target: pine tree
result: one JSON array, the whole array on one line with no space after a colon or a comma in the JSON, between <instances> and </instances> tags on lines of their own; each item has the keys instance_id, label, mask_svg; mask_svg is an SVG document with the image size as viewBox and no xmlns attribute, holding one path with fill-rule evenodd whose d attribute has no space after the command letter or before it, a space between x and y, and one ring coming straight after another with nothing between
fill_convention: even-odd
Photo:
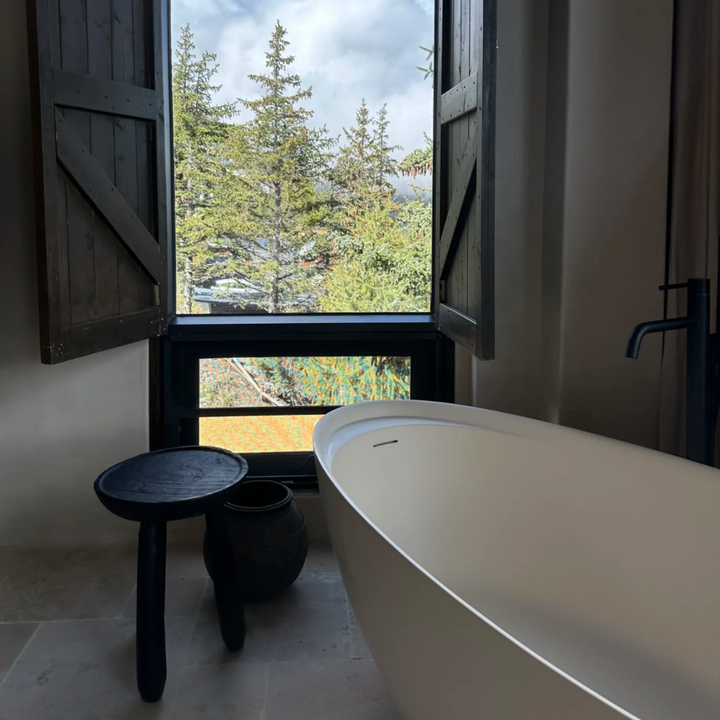
<instances>
[{"instance_id":1,"label":"pine tree","mask_svg":"<svg viewBox=\"0 0 720 720\"><path fill-rule=\"evenodd\" d=\"M213 95L219 88L210 82L217 71L216 55L204 52L200 58L196 56L193 35L189 26L184 26L177 45L173 67L173 100L175 183L176 243L178 282L178 307L181 312L192 313L192 299L197 287L209 277L210 260L217 255L220 247L210 247L222 232L221 223L222 212L217 199L217 189L224 173L222 150L227 130L226 120L234 114L234 106L230 104L213 105Z\"/></svg>"},{"instance_id":2,"label":"pine tree","mask_svg":"<svg viewBox=\"0 0 720 720\"><path fill-rule=\"evenodd\" d=\"M356 124L348 130L343 128L345 143L340 149L333 172L333 178L338 187L339 193L345 207L356 204L366 196L371 180L372 171L371 160L372 128L372 119L364 98L356 113Z\"/></svg>"},{"instance_id":3,"label":"pine tree","mask_svg":"<svg viewBox=\"0 0 720 720\"><path fill-rule=\"evenodd\" d=\"M324 287L325 293L321 300L322 310L328 312L428 312L430 307L431 267L431 207L420 197L399 203L386 194L370 205L359 211L348 235L341 242L341 254L325 277Z\"/></svg>"},{"instance_id":4,"label":"pine tree","mask_svg":"<svg viewBox=\"0 0 720 720\"><path fill-rule=\"evenodd\" d=\"M396 198L390 179L398 174L399 165L391 153L400 148L389 144L387 111L385 106L372 118L363 101L356 115L356 127L344 131L346 143L341 149L335 173L336 181L340 189L341 208L344 213L344 232L339 234L336 240L337 249L329 271L324 278L324 293L321 299L322 310L329 312L420 312L430 310L432 209L419 195L414 199Z\"/></svg>"},{"instance_id":5,"label":"pine tree","mask_svg":"<svg viewBox=\"0 0 720 720\"><path fill-rule=\"evenodd\" d=\"M249 76L263 91L258 100L241 100L242 105L253 114L251 120L232 129L228 143L230 168L224 204L235 216L226 223L234 227L231 240L236 258L234 277L236 286L252 290L257 296L253 304L271 313L312 310L318 293L326 232L324 225L330 214L330 194L321 188L328 175L332 143L324 127L317 129L309 126L313 113L302 105L312 97L312 89L303 89L300 77L289 70L295 58L287 53L286 30L277 22L266 55L267 74Z\"/></svg>"},{"instance_id":6,"label":"pine tree","mask_svg":"<svg viewBox=\"0 0 720 720\"><path fill-rule=\"evenodd\" d=\"M370 113L364 99L356 113L356 124L348 130L344 128L345 143L340 149L333 175L343 209L352 215L361 207L365 207L379 200L381 196L391 195L395 192L389 178L398 175L398 166L391 154L400 147L389 144L387 110L386 106L382 107L374 118Z\"/></svg>"},{"instance_id":7,"label":"pine tree","mask_svg":"<svg viewBox=\"0 0 720 720\"><path fill-rule=\"evenodd\" d=\"M396 150L401 150L401 146L389 144L388 130L389 122L387 115L387 105L385 103L374 118L374 129L373 140L370 150L371 163L375 186L379 192L394 193L394 189L390 181L390 177L396 177L398 173L398 164L391 154Z\"/></svg>"}]
</instances>

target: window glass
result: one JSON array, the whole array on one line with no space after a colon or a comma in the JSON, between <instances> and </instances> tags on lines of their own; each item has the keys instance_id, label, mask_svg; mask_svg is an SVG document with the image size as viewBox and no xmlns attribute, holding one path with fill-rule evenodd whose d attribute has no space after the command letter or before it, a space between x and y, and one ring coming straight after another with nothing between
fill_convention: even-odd
<instances>
[{"instance_id":1,"label":"window glass","mask_svg":"<svg viewBox=\"0 0 720 720\"><path fill-rule=\"evenodd\" d=\"M265 408L282 413L289 407L335 406L371 400L410 398L410 357L333 356L329 357L278 357L201 359L200 364L200 408ZM321 414L268 414L259 415L204 417L199 418L199 444L224 447L240 453L293 452L312 450L312 432Z\"/></svg>"},{"instance_id":2,"label":"window glass","mask_svg":"<svg viewBox=\"0 0 720 720\"><path fill-rule=\"evenodd\" d=\"M312 450L312 436L315 425L322 415L283 415L279 416L211 417L200 418L199 433L200 444L223 448L240 453L298 452Z\"/></svg>"},{"instance_id":3,"label":"window glass","mask_svg":"<svg viewBox=\"0 0 720 720\"><path fill-rule=\"evenodd\" d=\"M176 297L178 313L247 314L353 312L429 312L431 285L431 201L433 101L432 84L433 0L314 0L176 0L172 5L174 159L175 175Z\"/></svg>"},{"instance_id":4,"label":"window glass","mask_svg":"<svg viewBox=\"0 0 720 720\"><path fill-rule=\"evenodd\" d=\"M406 357L278 357L201 359L200 364L200 408L311 406L333 406L380 399L410 399L410 358Z\"/></svg>"}]
</instances>

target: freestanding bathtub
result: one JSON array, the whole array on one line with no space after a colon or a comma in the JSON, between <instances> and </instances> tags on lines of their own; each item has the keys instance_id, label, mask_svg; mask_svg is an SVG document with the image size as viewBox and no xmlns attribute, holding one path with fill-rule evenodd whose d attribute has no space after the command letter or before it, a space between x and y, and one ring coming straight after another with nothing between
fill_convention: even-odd
<instances>
[{"instance_id":1,"label":"freestanding bathtub","mask_svg":"<svg viewBox=\"0 0 720 720\"><path fill-rule=\"evenodd\" d=\"M720 471L652 451L543 422L461 406L407 400L358 404L334 411L317 423L314 440L323 504L348 594L370 648L405 720L606 720L624 718L647 720L718 720L720 716Z\"/></svg>"}]
</instances>

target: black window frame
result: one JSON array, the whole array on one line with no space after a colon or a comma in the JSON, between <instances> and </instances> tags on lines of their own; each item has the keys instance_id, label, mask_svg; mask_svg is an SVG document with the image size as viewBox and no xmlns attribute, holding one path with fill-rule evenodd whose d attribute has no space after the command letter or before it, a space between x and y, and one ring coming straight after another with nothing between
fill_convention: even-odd
<instances>
[{"instance_id":1,"label":"black window frame","mask_svg":"<svg viewBox=\"0 0 720 720\"><path fill-rule=\"evenodd\" d=\"M384 316L379 314L324 317L319 315L295 316L235 316L228 322L229 316L179 316L170 321L168 334L151 343L151 413L152 423L151 445L153 449L199 444L199 418L217 416L323 414L332 410L334 406L251 408L200 408L200 359L223 357L401 356L410 358L411 374L411 399L452 402L454 398L454 344L438 332L433 315L421 314ZM317 483L312 452L248 453L249 477L273 477L300 489L316 489Z\"/></svg>"},{"instance_id":2,"label":"black window frame","mask_svg":"<svg viewBox=\"0 0 720 720\"><path fill-rule=\"evenodd\" d=\"M424 313L347 313L251 315L231 314L177 315L176 310L176 257L174 199L174 171L171 70L173 49L170 34L171 0L164 0L166 22L163 27L165 45L167 94L166 130L169 234L167 292L169 322L167 334L150 342L150 391L151 450L199 443L199 418L206 416L309 414L323 414L335 408L323 406L314 407L206 409L199 407L199 362L201 358L219 357L410 356L411 372L411 399L454 402L454 344L438 331L436 319L435 242L433 238L430 312ZM250 477L274 477L298 489L316 490L317 482L312 452L249 453Z\"/></svg>"}]
</instances>

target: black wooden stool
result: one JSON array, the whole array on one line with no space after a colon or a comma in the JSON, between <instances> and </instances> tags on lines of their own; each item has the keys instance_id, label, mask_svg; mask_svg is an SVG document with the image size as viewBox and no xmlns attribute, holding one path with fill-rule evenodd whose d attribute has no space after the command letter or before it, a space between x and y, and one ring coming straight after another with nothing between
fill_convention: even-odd
<instances>
[{"instance_id":1,"label":"black wooden stool","mask_svg":"<svg viewBox=\"0 0 720 720\"><path fill-rule=\"evenodd\" d=\"M166 545L166 522L205 514L216 602L222 637L229 650L238 651L244 645L245 627L240 579L236 575L222 506L233 493L247 472L247 463L241 456L215 448L193 446L150 452L119 463L100 475L93 486L100 500L113 513L126 519L140 522L137 579L137 609L136 632L137 682L141 697L149 703L161 699L166 680L165 626L164 622Z\"/></svg>"}]
</instances>

